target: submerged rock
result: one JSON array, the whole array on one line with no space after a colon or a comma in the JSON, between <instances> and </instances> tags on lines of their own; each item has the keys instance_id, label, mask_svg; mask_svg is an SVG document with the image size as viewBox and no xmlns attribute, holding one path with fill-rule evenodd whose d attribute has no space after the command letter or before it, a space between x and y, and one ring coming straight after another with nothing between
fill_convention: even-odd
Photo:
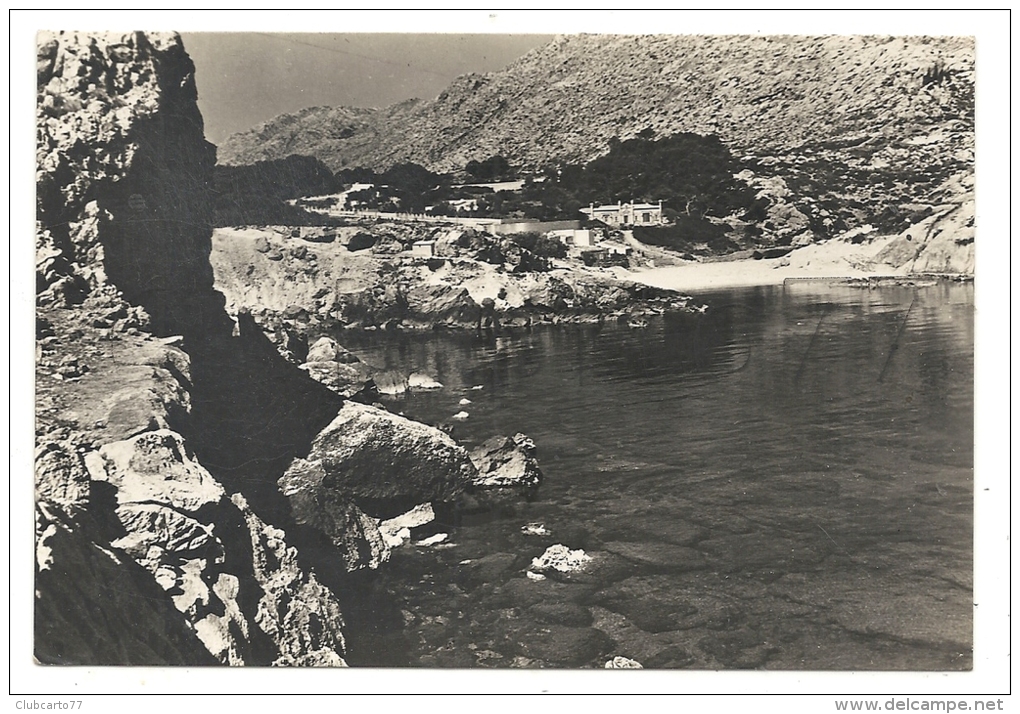
<instances>
[{"instance_id":1,"label":"submerged rock","mask_svg":"<svg viewBox=\"0 0 1020 714\"><path fill-rule=\"evenodd\" d=\"M534 558L529 570L539 572L556 571L562 573L569 573L583 570L592 558L581 549L573 550L562 544L551 545L540 557Z\"/></svg>"},{"instance_id":2,"label":"submerged rock","mask_svg":"<svg viewBox=\"0 0 1020 714\"><path fill-rule=\"evenodd\" d=\"M530 608L529 614L537 620L549 624L576 627L586 627L592 624L593 618L592 614L588 608L573 602L562 602L552 601L538 603Z\"/></svg>"},{"instance_id":3,"label":"submerged rock","mask_svg":"<svg viewBox=\"0 0 1020 714\"><path fill-rule=\"evenodd\" d=\"M542 478L542 473L533 455L535 447L534 442L524 434L517 434L513 438L497 436L491 438L469 453L478 471L478 475L472 482L472 489L517 488L531 491L538 488Z\"/></svg>"},{"instance_id":4,"label":"submerged rock","mask_svg":"<svg viewBox=\"0 0 1020 714\"><path fill-rule=\"evenodd\" d=\"M426 390L441 389L444 385L426 374L418 373L412 373L408 379L408 388Z\"/></svg>"},{"instance_id":5,"label":"submerged rock","mask_svg":"<svg viewBox=\"0 0 1020 714\"><path fill-rule=\"evenodd\" d=\"M604 668L607 669L643 669L643 666L635 660L620 656L616 656L611 660L607 661Z\"/></svg>"},{"instance_id":6,"label":"submerged rock","mask_svg":"<svg viewBox=\"0 0 1020 714\"><path fill-rule=\"evenodd\" d=\"M630 561L659 570L686 571L707 568L709 563L702 553L692 548L666 543L650 543L618 542L614 541L603 544L604 551L618 555Z\"/></svg>"},{"instance_id":7,"label":"submerged rock","mask_svg":"<svg viewBox=\"0 0 1020 714\"><path fill-rule=\"evenodd\" d=\"M391 396L401 394L407 391L408 387L408 381L404 375L398 372L392 371L388 371L375 374L374 379L378 391L382 394Z\"/></svg>"},{"instance_id":8,"label":"submerged rock","mask_svg":"<svg viewBox=\"0 0 1020 714\"><path fill-rule=\"evenodd\" d=\"M435 520L435 513L430 502L418 506L406 513L391 519L380 522L379 530L384 542L391 548L398 547L411 540L411 529L425 525Z\"/></svg>"},{"instance_id":9,"label":"submerged rock","mask_svg":"<svg viewBox=\"0 0 1020 714\"><path fill-rule=\"evenodd\" d=\"M561 625L536 625L513 633L517 651L523 656L558 666L578 667L592 664L600 660L612 648L612 640L603 631L591 628L565 626Z\"/></svg>"}]
</instances>

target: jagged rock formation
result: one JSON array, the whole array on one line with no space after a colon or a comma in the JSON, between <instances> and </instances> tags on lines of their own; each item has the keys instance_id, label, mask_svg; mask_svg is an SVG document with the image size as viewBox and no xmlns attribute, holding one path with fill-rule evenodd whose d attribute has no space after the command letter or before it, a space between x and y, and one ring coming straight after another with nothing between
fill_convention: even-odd
<instances>
[{"instance_id":1,"label":"jagged rock formation","mask_svg":"<svg viewBox=\"0 0 1020 714\"><path fill-rule=\"evenodd\" d=\"M195 104L194 68L176 34L40 34L38 67L36 577L35 656L42 663L89 665L231 664L343 666L346 646L339 595L348 563L344 550L326 546L296 520L276 481L296 455L306 455L313 437L336 416L343 398L284 359L248 314L231 319L212 283L210 189L216 150L203 139L202 119ZM370 536L353 526L340 539L346 548L371 548Z\"/></svg>"},{"instance_id":2,"label":"jagged rock formation","mask_svg":"<svg viewBox=\"0 0 1020 714\"><path fill-rule=\"evenodd\" d=\"M959 204L949 204L937 207L930 216L905 229L884 249L876 256L876 260L892 265L907 273L974 274L975 265L974 244L974 199L970 198Z\"/></svg>"},{"instance_id":3,"label":"jagged rock formation","mask_svg":"<svg viewBox=\"0 0 1020 714\"><path fill-rule=\"evenodd\" d=\"M109 544L149 571L157 584L165 591L215 659L233 665L271 661L276 664L314 663L335 666L343 664L342 616L336 598L298 565L295 549L287 544L284 532L267 526L253 513L241 493L228 498L222 486L187 452L182 436L168 430L148 431L128 440L106 444L86 456L94 492L111 502L115 520L108 521L118 534ZM240 548L230 536L247 529L251 550ZM310 628L301 629L300 621L316 623Z\"/></svg>"},{"instance_id":4,"label":"jagged rock formation","mask_svg":"<svg viewBox=\"0 0 1020 714\"><path fill-rule=\"evenodd\" d=\"M104 543L95 526L80 516L74 517L47 500L39 499L36 508L36 603L34 616L35 656L42 664L147 665L186 665L217 664L216 660L147 571L128 556Z\"/></svg>"},{"instance_id":5,"label":"jagged rock formation","mask_svg":"<svg viewBox=\"0 0 1020 714\"><path fill-rule=\"evenodd\" d=\"M208 263L209 241L208 223L211 170L215 162L215 148L204 140L202 120L197 108L192 64L177 36L137 33L122 35L89 35L75 33L40 37L37 156L38 216L37 259L41 304L67 305L115 285L129 304L146 308L156 332L168 332L182 324L225 318L212 289L212 273Z\"/></svg>"}]
</instances>

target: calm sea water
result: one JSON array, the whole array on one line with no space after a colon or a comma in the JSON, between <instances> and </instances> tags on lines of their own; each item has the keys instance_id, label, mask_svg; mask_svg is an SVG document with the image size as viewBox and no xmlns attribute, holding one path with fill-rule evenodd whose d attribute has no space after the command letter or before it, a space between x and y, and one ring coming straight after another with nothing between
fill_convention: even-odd
<instances>
[{"instance_id":1,"label":"calm sea water","mask_svg":"<svg viewBox=\"0 0 1020 714\"><path fill-rule=\"evenodd\" d=\"M469 667L595 667L618 654L652 667L810 669L967 669L972 663L973 285L864 289L815 282L703 294L710 308L704 315L665 316L638 330L616 325L551 327L496 337L473 334L341 335L347 345L375 367L428 372L446 387L389 399L390 408L431 423L445 422L461 409L470 413L454 433L468 447L496 434L526 433L535 440L545 479L536 500L447 524L451 542L443 548L401 548L387 567L366 581L351 619L351 658L354 664ZM526 579L527 564L553 542L583 549L597 559L591 572L563 581ZM522 526L540 522L551 535L526 535Z\"/></svg>"}]
</instances>

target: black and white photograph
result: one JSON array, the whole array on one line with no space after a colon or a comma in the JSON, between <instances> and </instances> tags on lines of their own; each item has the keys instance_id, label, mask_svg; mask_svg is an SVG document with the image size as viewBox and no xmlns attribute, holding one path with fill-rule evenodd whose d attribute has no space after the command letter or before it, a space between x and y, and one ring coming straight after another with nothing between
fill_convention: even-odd
<instances>
[{"instance_id":1,"label":"black and white photograph","mask_svg":"<svg viewBox=\"0 0 1020 714\"><path fill-rule=\"evenodd\" d=\"M277 23L223 12L211 31L184 14L65 24L58 13L30 17L22 32L36 51L32 141L12 130L12 143L32 144L34 185L12 158L12 186L21 179L29 220L11 227L36 267L32 292L26 265L13 260L34 323L22 414L27 426L10 477L32 495L12 500L12 570L21 572L24 638L12 639L11 663L77 687L87 672L100 694L137 667L165 677L244 670L268 683L280 668L331 670L331 688L386 672L385 692L426 669L457 691L488 671L546 674L602 670L586 693L614 688L699 693L890 692L936 709L941 696L1008 693L1008 645L980 634L1009 638L1008 345L999 334L999 374L990 390L998 425L981 430L974 398L985 331L975 318L999 293L1007 303L992 331L1008 334L1009 226L991 217L991 196L1007 201L1008 177L975 170L1009 145L977 140L985 64L974 25L913 10L883 20L863 13L759 13L758 26L727 12L623 11L581 12L296 12Z\"/></svg>"}]
</instances>

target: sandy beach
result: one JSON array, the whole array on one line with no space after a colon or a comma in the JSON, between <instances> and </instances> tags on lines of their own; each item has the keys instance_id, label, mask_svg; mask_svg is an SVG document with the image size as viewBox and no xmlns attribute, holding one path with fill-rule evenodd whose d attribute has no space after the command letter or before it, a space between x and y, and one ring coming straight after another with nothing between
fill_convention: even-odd
<instances>
[{"instance_id":1,"label":"sandy beach","mask_svg":"<svg viewBox=\"0 0 1020 714\"><path fill-rule=\"evenodd\" d=\"M707 291L722 288L782 284L788 278L836 278L877 276L902 274L901 270L887 264L876 262L874 257L885 248L894 237L882 237L866 243L854 244L847 240L833 240L796 249L786 256L774 259L701 262L636 271L626 276L631 280L652 286L688 292Z\"/></svg>"}]
</instances>

